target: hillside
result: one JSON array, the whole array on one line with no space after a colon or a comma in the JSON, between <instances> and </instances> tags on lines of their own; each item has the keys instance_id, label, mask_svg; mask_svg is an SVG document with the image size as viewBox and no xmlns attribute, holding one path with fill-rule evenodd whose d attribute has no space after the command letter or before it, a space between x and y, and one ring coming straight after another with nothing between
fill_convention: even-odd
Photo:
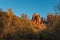
<instances>
[{"instance_id":1,"label":"hillside","mask_svg":"<svg viewBox=\"0 0 60 40\"><path fill-rule=\"evenodd\" d=\"M59 40L60 39L60 34L59 34L60 32L59 33L60 29L59 28L60 28L60 19L59 18L60 18L60 16L59 17L55 17L55 19L53 19L53 16L52 17L50 17L50 15L48 15L49 17L47 17L48 20L47 21L48 24L45 23L43 20L40 15L35 14L33 15L32 20L29 20L27 19L27 20L24 20L23 18L17 16L13 13L11 9L8 10L8 12L0 11L0 38L1 40L48 40L51 39L51 40ZM53 20L55 20L57 18L58 20L54 21ZM50 23L50 21L54 23ZM51 19L48 19L51 18ZM57 15L58 16L58 15ZM59 21L58 21L59 20ZM55 39L56 38L56 39Z\"/></svg>"}]
</instances>

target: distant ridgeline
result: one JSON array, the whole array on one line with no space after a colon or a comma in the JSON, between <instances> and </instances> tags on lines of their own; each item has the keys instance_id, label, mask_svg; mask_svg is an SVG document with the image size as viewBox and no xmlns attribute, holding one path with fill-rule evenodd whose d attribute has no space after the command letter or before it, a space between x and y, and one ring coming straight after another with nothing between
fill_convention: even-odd
<instances>
[{"instance_id":1,"label":"distant ridgeline","mask_svg":"<svg viewBox=\"0 0 60 40\"><path fill-rule=\"evenodd\" d=\"M47 21L44 20L43 17L42 18L39 14L35 13L32 17L32 20L29 19L26 14L24 14L20 17L19 17L15 15L14 14L12 11L11 7L7 12L1 11L0 12L0 38L3 39L7 38L12 37L13 40L13 36L15 39L17 35L18 36L19 34L20 39L23 35L24 39L26 36L27 38L29 34L31 37L32 33L33 35L36 34L40 33L42 31L49 30L47 29L51 30L48 28L53 27L51 26L55 24L54 23L60 22L60 15L49 14L47 17Z\"/></svg>"},{"instance_id":2,"label":"distant ridgeline","mask_svg":"<svg viewBox=\"0 0 60 40\"><path fill-rule=\"evenodd\" d=\"M1 11L0 12L0 21L4 24L1 26L6 26L4 25L9 26L16 26L14 25L18 26L17 25L21 26L22 25L26 25L24 22L28 22L27 26L28 25L31 25L29 26L34 25L34 28L36 28L36 32L43 30L45 30L47 28L45 23L44 22L42 16L41 18L39 14L35 14L32 16L32 20L29 20L29 19L26 14L22 14L22 17L21 18L15 15L14 14L12 11L11 7L7 12ZM17 23L17 21L18 21L18 22Z\"/></svg>"},{"instance_id":3,"label":"distant ridgeline","mask_svg":"<svg viewBox=\"0 0 60 40\"><path fill-rule=\"evenodd\" d=\"M47 16L47 21L44 20L43 17L42 17L38 13L36 13L32 16L32 20L29 19L26 14L22 14L22 16L21 17L18 17L18 16L14 15L14 13L12 11L11 7L7 12L5 12L1 10L0 12L0 22L3 22L3 25L4 23L7 23L7 25L10 25L11 26L12 24L15 24L13 22L11 23L12 20L15 20L18 21L18 20L22 20L22 21L28 21L34 24L33 24L35 27L38 28L39 30L44 30L47 29L47 25L52 25L55 21L60 21L59 17L60 18L60 15L50 14ZM18 24L20 23L20 21L17 23ZM6 22L10 21L9 23ZM29 24L32 25L32 24ZM6 20L4 21L4 20ZM22 22L21 23L22 24ZM24 24L24 23L23 23ZM10 24L11 24L11 25Z\"/></svg>"}]
</instances>

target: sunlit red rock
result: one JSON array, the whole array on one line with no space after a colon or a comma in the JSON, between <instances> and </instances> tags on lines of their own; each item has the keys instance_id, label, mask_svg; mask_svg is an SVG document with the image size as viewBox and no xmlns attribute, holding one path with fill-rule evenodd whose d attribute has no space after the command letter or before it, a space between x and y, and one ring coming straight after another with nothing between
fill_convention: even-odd
<instances>
[{"instance_id":1,"label":"sunlit red rock","mask_svg":"<svg viewBox=\"0 0 60 40\"><path fill-rule=\"evenodd\" d=\"M32 16L32 20L35 25L36 23L36 25L41 23L41 18L39 14L35 14Z\"/></svg>"},{"instance_id":2,"label":"sunlit red rock","mask_svg":"<svg viewBox=\"0 0 60 40\"><path fill-rule=\"evenodd\" d=\"M43 18L38 14L34 14L32 17L32 21L36 28L36 30L37 32L43 30L44 30L48 27L43 23Z\"/></svg>"}]
</instances>

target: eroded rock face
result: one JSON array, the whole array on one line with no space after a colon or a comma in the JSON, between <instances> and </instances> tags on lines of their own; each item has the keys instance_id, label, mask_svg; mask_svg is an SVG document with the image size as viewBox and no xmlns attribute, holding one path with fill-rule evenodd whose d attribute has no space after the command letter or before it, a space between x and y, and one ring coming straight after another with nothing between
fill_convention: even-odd
<instances>
[{"instance_id":1,"label":"eroded rock face","mask_svg":"<svg viewBox=\"0 0 60 40\"><path fill-rule=\"evenodd\" d=\"M45 24L43 22L43 18L38 14L34 14L32 18L32 20L34 24L38 31L39 30L43 30L47 28Z\"/></svg>"},{"instance_id":2,"label":"eroded rock face","mask_svg":"<svg viewBox=\"0 0 60 40\"><path fill-rule=\"evenodd\" d=\"M39 14L34 14L32 18L33 23L38 25L39 24L41 23L41 18Z\"/></svg>"},{"instance_id":3,"label":"eroded rock face","mask_svg":"<svg viewBox=\"0 0 60 40\"><path fill-rule=\"evenodd\" d=\"M60 16L55 14L49 14L47 17L47 21L49 25L51 25L56 22L60 21Z\"/></svg>"}]
</instances>

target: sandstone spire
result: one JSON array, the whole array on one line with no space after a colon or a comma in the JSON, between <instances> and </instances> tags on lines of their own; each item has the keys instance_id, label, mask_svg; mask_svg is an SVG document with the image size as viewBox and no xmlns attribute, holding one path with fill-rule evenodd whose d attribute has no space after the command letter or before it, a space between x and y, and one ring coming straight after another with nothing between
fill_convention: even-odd
<instances>
[{"instance_id":1,"label":"sandstone spire","mask_svg":"<svg viewBox=\"0 0 60 40\"><path fill-rule=\"evenodd\" d=\"M36 24L40 24L41 22L41 18L39 14L34 14L32 18L33 23Z\"/></svg>"},{"instance_id":2,"label":"sandstone spire","mask_svg":"<svg viewBox=\"0 0 60 40\"><path fill-rule=\"evenodd\" d=\"M7 13L8 13L9 16L14 16L14 14L11 8L9 8Z\"/></svg>"},{"instance_id":3,"label":"sandstone spire","mask_svg":"<svg viewBox=\"0 0 60 40\"><path fill-rule=\"evenodd\" d=\"M32 17L32 21L35 26L36 27L38 31L43 30L45 30L47 28L45 24L43 22L43 18L38 14L34 14Z\"/></svg>"}]
</instances>

